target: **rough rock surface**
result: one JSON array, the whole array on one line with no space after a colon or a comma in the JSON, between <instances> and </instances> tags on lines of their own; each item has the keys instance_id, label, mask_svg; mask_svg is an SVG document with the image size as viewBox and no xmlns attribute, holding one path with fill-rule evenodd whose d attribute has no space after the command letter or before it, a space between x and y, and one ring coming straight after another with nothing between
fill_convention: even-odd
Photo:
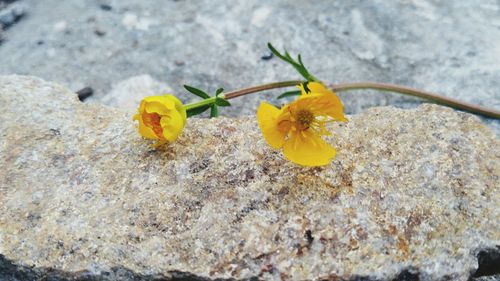
<instances>
[{"instance_id":1,"label":"rough rock surface","mask_svg":"<svg viewBox=\"0 0 500 281\"><path fill-rule=\"evenodd\" d=\"M219 87L230 90L273 81L299 78L292 69L275 58L267 60L261 58L269 54L265 44L272 41L278 47L286 47L293 53L301 52L307 66L320 78L332 83L362 81L391 82L419 88L478 104L500 109L500 2L496 0L454 1L418 0L331 1L327 0L309 1L295 0L239 1L227 0L207 1L197 0L185 1L87 0L24 0L30 13L18 23L5 32L6 41L0 46L0 74L30 74L61 83L75 91L87 86L95 89L95 94L89 101L100 102L117 82L142 74L148 74L170 86L186 102L190 97L181 85L189 83L213 92ZM361 91L341 94L349 113L363 112L368 106L395 105L399 107L414 107L421 102L413 98L377 92ZM226 109L225 114L232 116L252 115L260 99L256 95L234 100L234 107ZM488 120L488 124L500 135L500 122Z\"/></svg>"},{"instance_id":2,"label":"rough rock surface","mask_svg":"<svg viewBox=\"0 0 500 281\"><path fill-rule=\"evenodd\" d=\"M425 280L467 280L478 267L477 253L487 249L497 251L500 244L499 209L500 144L498 138L474 116L434 105L426 105L406 110L389 107L374 108L350 117L350 123L332 125L333 136L329 140L338 150L338 156L329 166L321 168L302 168L288 162L265 144L253 118L190 119L179 141L155 150L136 133L130 114L105 106L80 103L73 93L61 86L31 77L0 75L0 268L15 274L57 274L64 276L120 276L124 279L185 276L211 278L313 279L317 278L342 279L385 280L401 277ZM24 270L13 271L16 265Z\"/></svg>"}]
</instances>

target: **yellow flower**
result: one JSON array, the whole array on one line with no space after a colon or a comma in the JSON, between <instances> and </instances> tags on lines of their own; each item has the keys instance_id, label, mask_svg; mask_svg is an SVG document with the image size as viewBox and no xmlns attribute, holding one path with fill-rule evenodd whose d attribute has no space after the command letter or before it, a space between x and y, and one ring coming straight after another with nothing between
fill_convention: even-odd
<instances>
[{"instance_id":1,"label":"yellow flower","mask_svg":"<svg viewBox=\"0 0 500 281\"><path fill-rule=\"evenodd\" d=\"M144 98L141 102L137 114L132 118L139 121L139 125L138 129L141 136L148 139L159 140L155 146L163 145L169 141L175 141L182 131L185 125L187 116L185 108L179 99L172 95L164 95L162 96L152 96Z\"/></svg>"},{"instance_id":2,"label":"yellow flower","mask_svg":"<svg viewBox=\"0 0 500 281\"><path fill-rule=\"evenodd\" d=\"M301 91L301 96L296 100L291 103L286 105L279 109L268 103L261 103L257 111L258 123L266 141L271 146L276 149L283 149L284 156L289 160L297 164L305 166L318 166L327 165L336 154L335 149L323 140L321 136L329 134L325 126L327 122L338 121L347 121L343 112L343 106L340 100L335 94L320 83L316 82L299 84Z\"/></svg>"}]
</instances>

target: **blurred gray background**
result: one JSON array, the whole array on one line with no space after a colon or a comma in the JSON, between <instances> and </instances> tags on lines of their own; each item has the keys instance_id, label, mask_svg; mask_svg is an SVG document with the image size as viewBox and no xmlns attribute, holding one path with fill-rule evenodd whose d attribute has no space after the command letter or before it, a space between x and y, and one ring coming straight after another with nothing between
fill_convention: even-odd
<instances>
[{"instance_id":1,"label":"blurred gray background","mask_svg":"<svg viewBox=\"0 0 500 281\"><path fill-rule=\"evenodd\" d=\"M500 0L454 1L410 0L384 1L302 1L298 0L238 1L159 0L151 1L116 0L10 0L0 2L0 19L3 29L0 34L0 74L20 74L33 75L58 82L76 91L86 87L92 88L94 94L84 101L132 108L142 96L159 91L171 91L187 103L195 99L182 88L183 83L213 91L219 87L229 90L275 81L301 78L293 69L275 57L270 58L266 43L271 42L280 49L285 47L293 54L301 53L306 66L318 77L329 83L371 81L395 83L427 90L481 105L500 109ZM373 106L390 105L401 107L414 107L421 103L419 99L372 91L355 91L340 94L348 113L356 113ZM281 92L274 91L233 100L234 107L221 109L223 116L253 115L259 102L264 98L277 102L271 97ZM482 119L499 134L500 128L499 120Z\"/></svg>"}]
</instances>

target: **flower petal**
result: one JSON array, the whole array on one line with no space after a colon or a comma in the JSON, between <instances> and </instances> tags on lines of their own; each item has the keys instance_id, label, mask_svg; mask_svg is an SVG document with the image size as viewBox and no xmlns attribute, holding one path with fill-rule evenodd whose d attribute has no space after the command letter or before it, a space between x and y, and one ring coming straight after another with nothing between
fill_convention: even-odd
<instances>
[{"instance_id":1,"label":"flower petal","mask_svg":"<svg viewBox=\"0 0 500 281\"><path fill-rule=\"evenodd\" d=\"M285 157L289 160L297 164L304 166L320 166L327 165L336 154L335 149L327 143L319 136L310 130L300 132L298 131L293 132L290 137L283 146L283 152Z\"/></svg>"},{"instance_id":2,"label":"flower petal","mask_svg":"<svg viewBox=\"0 0 500 281\"><path fill-rule=\"evenodd\" d=\"M308 85L308 87L311 92L311 93L318 94L334 94L333 92L326 87L321 83L317 82L310 82Z\"/></svg>"},{"instance_id":3,"label":"flower petal","mask_svg":"<svg viewBox=\"0 0 500 281\"><path fill-rule=\"evenodd\" d=\"M344 115L343 106L339 98L332 92L329 94L320 94L312 93L307 95L301 96L295 102L297 108L302 108L310 110L315 116L322 115L328 116L332 118L337 121L347 121Z\"/></svg>"},{"instance_id":4,"label":"flower petal","mask_svg":"<svg viewBox=\"0 0 500 281\"><path fill-rule=\"evenodd\" d=\"M144 108L147 113L157 113L160 115L165 115L171 110L175 110L175 102L170 96L174 97L171 95L165 95L163 96L151 96L144 98L143 103L144 101Z\"/></svg>"},{"instance_id":5,"label":"flower petal","mask_svg":"<svg viewBox=\"0 0 500 281\"><path fill-rule=\"evenodd\" d=\"M175 110L177 110L181 116L181 117L183 121L183 125L185 125L187 117L186 109L185 108L181 101L176 97L173 95L168 94L163 96L173 101L174 103Z\"/></svg>"},{"instance_id":6,"label":"flower petal","mask_svg":"<svg viewBox=\"0 0 500 281\"><path fill-rule=\"evenodd\" d=\"M171 141L175 141L182 131L184 126L184 121L180 113L175 110L171 110L168 115L162 116L160 123L163 130L163 135L166 140Z\"/></svg>"},{"instance_id":7,"label":"flower petal","mask_svg":"<svg viewBox=\"0 0 500 281\"><path fill-rule=\"evenodd\" d=\"M301 91L301 95L318 94L329 94L334 93L322 84L323 83L317 82L305 82L299 84L298 87Z\"/></svg>"},{"instance_id":8,"label":"flower petal","mask_svg":"<svg viewBox=\"0 0 500 281\"><path fill-rule=\"evenodd\" d=\"M134 120L138 120L139 122L139 132L142 137L149 139L158 139L158 137L150 127L146 126L144 122L141 114L135 114L133 118Z\"/></svg>"},{"instance_id":9,"label":"flower petal","mask_svg":"<svg viewBox=\"0 0 500 281\"><path fill-rule=\"evenodd\" d=\"M274 106L266 102L262 102L259 107L257 112L258 124L262 132L265 139L269 145L276 149L280 148L283 146L287 132L279 129L278 117L281 111Z\"/></svg>"},{"instance_id":10,"label":"flower petal","mask_svg":"<svg viewBox=\"0 0 500 281\"><path fill-rule=\"evenodd\" d=\"M168 94L160 96L151 96L144 98L141 102L138 110L138 114L134 115L133 120L139 120L139 133L145 138L158 140L157 145L161 145L169 141L175 140L181 132L186 122L186 111L181 101L173 95Z\"/></svg>"}]
</instances>

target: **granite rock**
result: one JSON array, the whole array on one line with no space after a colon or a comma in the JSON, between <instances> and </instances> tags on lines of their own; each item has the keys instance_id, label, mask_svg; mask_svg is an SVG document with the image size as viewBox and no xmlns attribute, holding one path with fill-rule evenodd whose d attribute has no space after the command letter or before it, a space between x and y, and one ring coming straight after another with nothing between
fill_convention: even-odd
<instances>
[{"instance_id":1,"label":"granite rock","mask_svg":"<svg viewBox=\"0 0 500 281\"><path fill-rule=\"evenodd\" d=\"M0 74L27 74L58 82L76 91L88 85L96 91L90 100L100 102L117 82L144 73L171 86L184 102L191 97L181 86L188 83L214 93L219 86L230 91L267 82L300 78L294 70L274 57L268 60L260 59L268 53L266 42L272 42L279 48L287 47L294 54L300 52L306 65L317 77L329 83L368 81L395 83L423 89L489 107L500 108L500 6L498 0L454 1L416 0L333 1L321 0L311 2L299 0L238 1L227 0L201 1L74 0L25 0L30 15L5 32L6 41L0 48ZM391 105L405 108L417 106L422 101L409 97L370 91L341 93L348 113L362 112L368 107ZM231 116L252 115L261 99L255 95L234 101L234 106L226 110L225 114ZM500 121L484 120L500 135ZM56 32L53 25L59 22L67 22L65 32Z\"/></svg>"},{"instance_id":2,"label":"granite rock","mask_svg":"<svg viewBox=\"0 0 500 281\"><path fill-rule=\"evenodd\" d=\"M238 118L190 119L178 142L156 149L138 136L130 114L122 110L101 105L80 103L74 93L62 86L31 77L19 76L0 76L0 267L5 273L4 277L27 276L92 277L101 280L151 280L155 278L219 278L287 280L308 279L353 280L467 280L478 269L478 253L491 250L497 254L500 243L499 210L500 143L495 134L474 116L435 105L422 105L415 109L375 108L349 117L350 122L330 125L333 135L327 140L338 149L337 158L328 166L320 168L303 168L286 161L281 154L266 146L253 117Z\"/></svg>"}]
</instances>

